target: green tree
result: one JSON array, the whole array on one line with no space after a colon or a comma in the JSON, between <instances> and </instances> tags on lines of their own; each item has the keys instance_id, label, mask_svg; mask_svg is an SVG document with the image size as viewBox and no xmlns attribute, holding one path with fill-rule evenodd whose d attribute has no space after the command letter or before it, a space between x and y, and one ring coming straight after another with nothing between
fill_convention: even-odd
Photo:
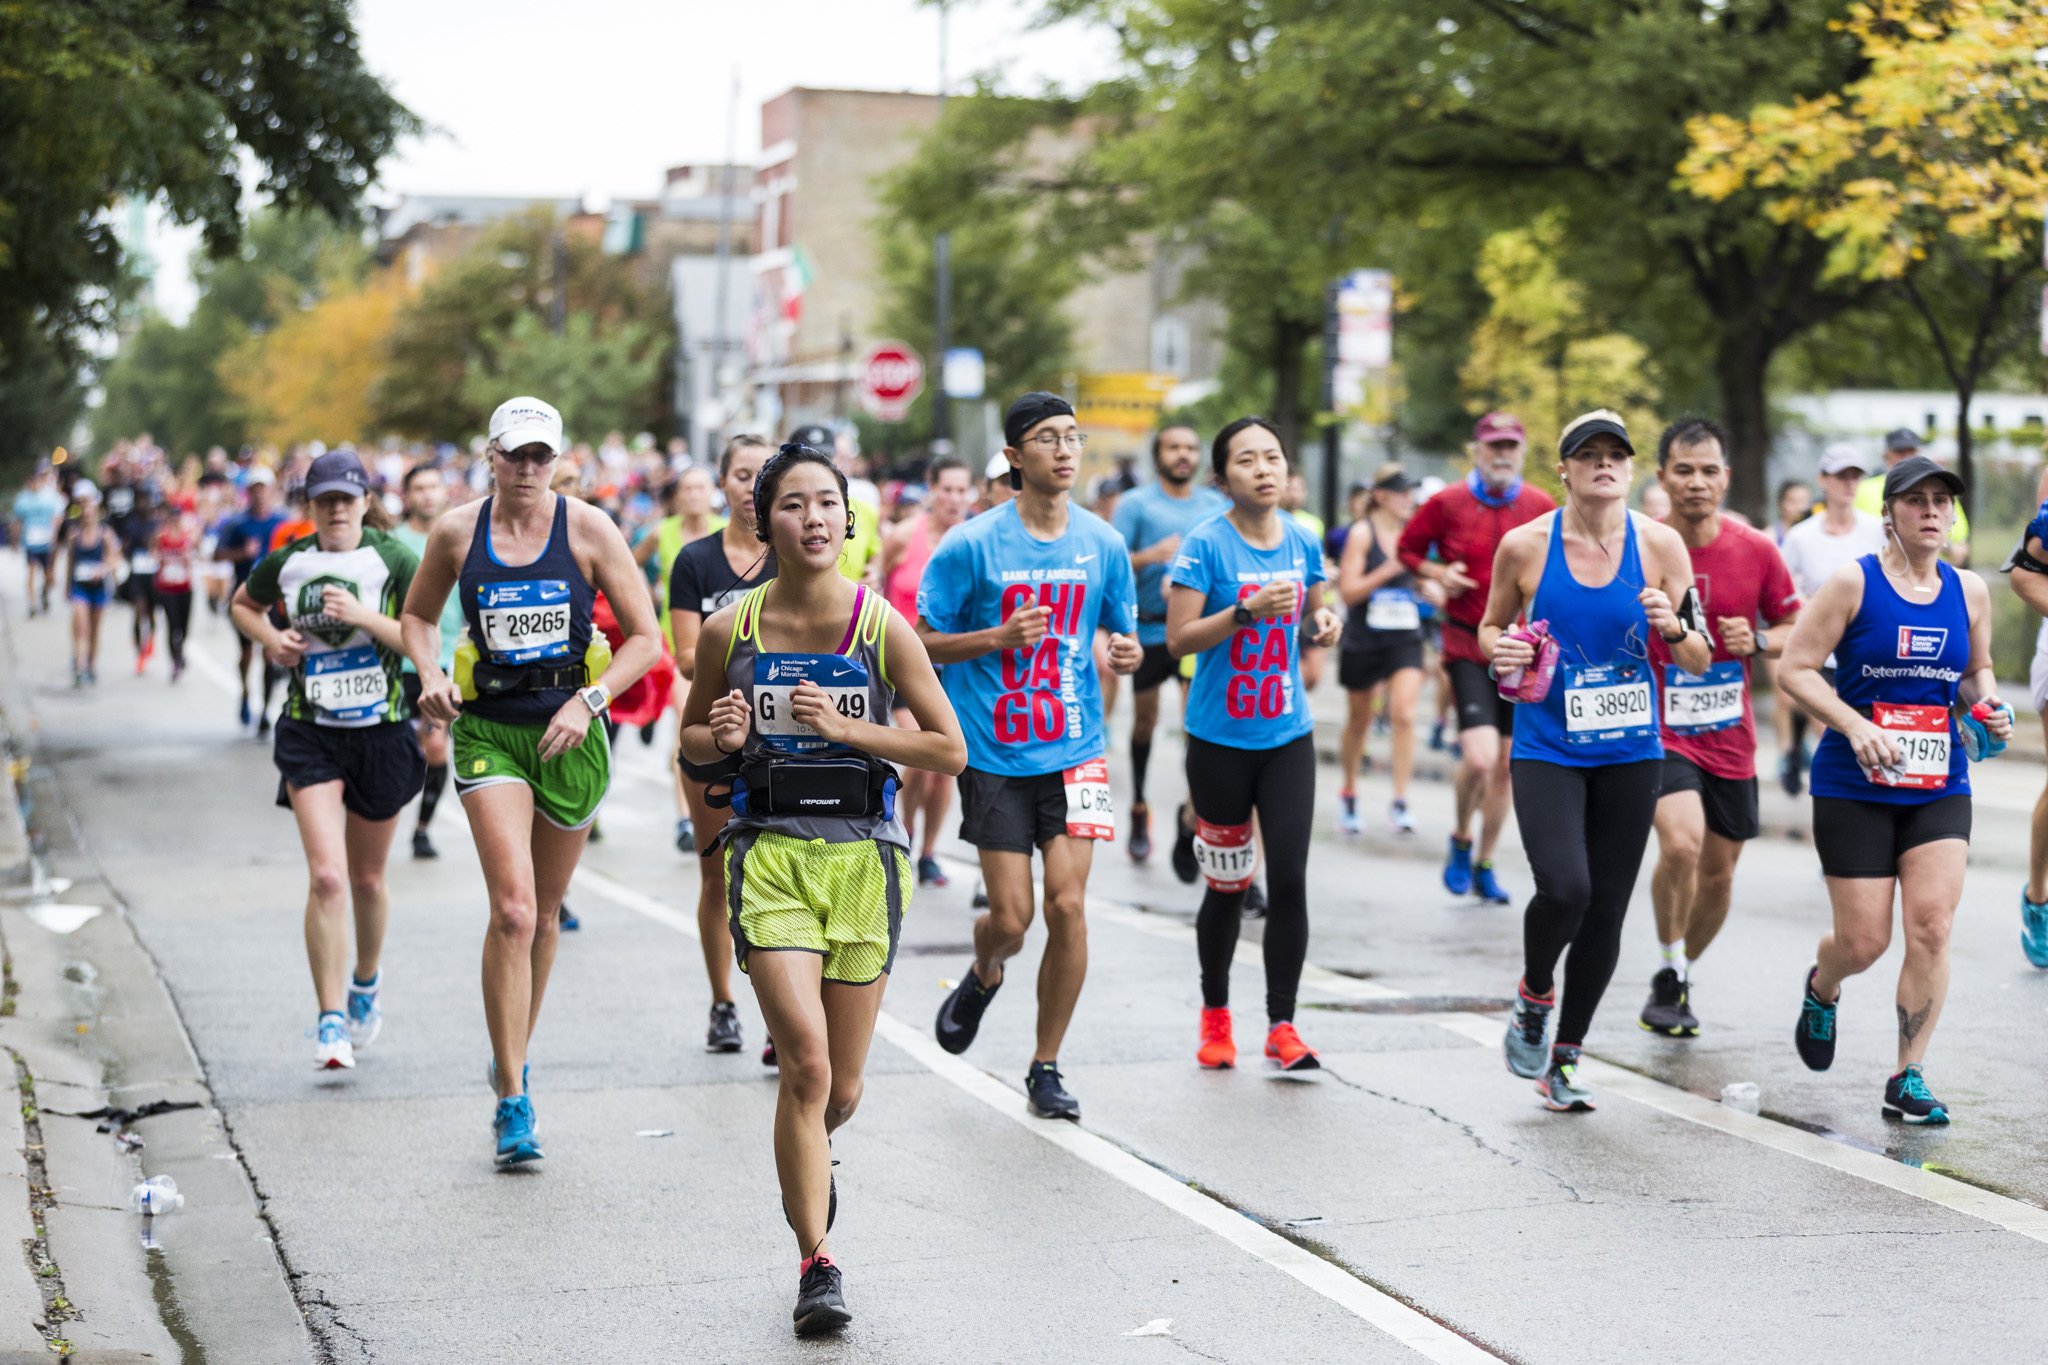
<instances>
[{"instance_id":1,"label":"green tree","mask_svg":"<svg viewBox=\"0 0 2048 1365\"><path fill-rule=\"evenodd\" d=\"M516 393L544 396L562 413L565 429L572 438L589 440L608 430L632 430L645 423L666 357L655 328L645 323L619 322L600 333L592 313L570 313L560 334L551 333L538 314L519 312L506 333L486 336L484 352L470 358L463 385L463 400L485 414Z\"/></svg>"}]
</instances>

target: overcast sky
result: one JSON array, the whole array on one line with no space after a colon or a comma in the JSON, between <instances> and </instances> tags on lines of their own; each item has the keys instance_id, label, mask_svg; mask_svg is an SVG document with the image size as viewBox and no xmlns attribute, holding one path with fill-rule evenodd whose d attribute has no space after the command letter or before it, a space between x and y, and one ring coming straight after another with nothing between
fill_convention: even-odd
<instances>
[{"instance_id":1,"label":"overcast sky","mask_svg":"<svg viewBox=\"0 0 2048 1365\"><path fill-rule=\"evenodd\" d=\"M909 0L584 0L570 7L555 0L356 0L357 22L366 63L433 129L386 163L378 203L409 193L583 195L595 208L615 197L648 197L659 191L665 167L723 157L735 74L740 91L733 143L743 163L759 152L759 105L792 85L933 92L938 85L939 21L937 9ZM1075 89L1110 72L1114 45L1105 30L1073 24L1033 31L1037 0L957 0L949 7L949 75L957 90L977 71L999 70L1005 89L1032 91L1050 81ZM173 230L152 234L159 263L157 306L176 320L190 310L193 290L183 264L194 235Z\"/></svg>"}]
</instances>

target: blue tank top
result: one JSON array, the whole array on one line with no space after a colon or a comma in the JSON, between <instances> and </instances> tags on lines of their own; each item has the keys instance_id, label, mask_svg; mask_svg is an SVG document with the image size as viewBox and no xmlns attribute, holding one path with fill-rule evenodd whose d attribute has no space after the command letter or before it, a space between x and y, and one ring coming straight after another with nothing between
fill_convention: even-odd
<instances>
[{"instance_id":1,"label":"blue tank top","mask_svg":"<svg viewBox=\"0 0 2048 1365\"><path fill-rule=\"evenodd\" d=\"M102 523L93 544L86 545L81 536L74 536L69 557L70 573L70 587L89 594L105 590L108 570L106 554L110 530Z\"/></svg>"},{"instance_id":2,"label":"blue tank top","mask_svg":"<svg viewBox=\"0 0 2048 1365\"><path fill-rule=\"evenodd\" d=\"M1635 513L1630 513L1619 570L1609 584L1596 588L1584 586L1573 575L1566 560L1560 511L1552 514L1545 566L1527 616L1530 621L1545 620L1560 649L1557 672L1544 702L1516 706L1512 755L1574 767L1608 766L1663 757L1653 673L1647 654L1648 620L1638 597L1644 583Z\"/></svg>"},{"instance_id":3,"label":"blue tank top","mask_svg":"<svg viewBox=\"0 0 2048 1365\"><path fill-rule=\"evenodd\" d=\"M490 522L495 497L485 499L459 579L459 593L470 636L483 659L502 666L565 667L582 663L591 638L595 592L573 557L569 541L566 500L558 495L548 544L531 564L512 566L499 561L490 544ZM465 711L493 721L544 725L577 689L564 687L502 696L480 696L464 703Z\"/></svg>"},{"instance_id":4,"label":"blue tank top","mask_svg":"<svg viewBox=\"0 0 2048 1365\"><path fill-rule=\"evenodd\" d=\"M1875 553L1857 561L1864 574L1862 602L1835 649L1837 695L1849 706L1867 709L1875 702L1951 708L1970 659L1970 633L1967 608L1957 570L1939 562L1941 588L1934 601L1924 604L1909 603L1894 587ZM1843 735L1830 729L1817 746L1810 775L1813 795L1898 804L1917 804L1969 792L1968 761L1950 720L1948 781L1942 788L1900 787L1869 781Z\"/></svg>"}]
</instances>

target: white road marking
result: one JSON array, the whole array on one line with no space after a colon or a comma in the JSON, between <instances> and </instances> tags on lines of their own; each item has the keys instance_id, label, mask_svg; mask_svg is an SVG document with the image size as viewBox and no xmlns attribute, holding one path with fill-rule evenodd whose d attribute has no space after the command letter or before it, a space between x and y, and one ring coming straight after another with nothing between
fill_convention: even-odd
<instances>
[{"instance_id":1,"label":"white road marking","mask_svg":"<svg viewBox=\"0 0 2048 1365\"><path fill-rule=\"evenodd\" d=\"M240 681L223 662L213 656L204 645L188 641L186 658L189 665L228 695L240 697L241 689Z\"/></svg>"},{"instance_id":2,"label":"white road marking","mask_svg":"<svg viewBox=\"0 0 2048 1365\"><path fill-rule=\"evenodd\" d=\"M1437 1365L1481 1365L1501 1358L1231 1208L1186 1185L1104 1139L1070 1123L1037 1119L1028 1113L1018 1092L972 1065L946 1053L921 1030L883 1011L877 1018L877 1033L941 1078L1069 1154L1214 1233L1341 1306ZM697 940L695 918L596 871L579 866L573 883Z\"/></svg>"}]
</instances>

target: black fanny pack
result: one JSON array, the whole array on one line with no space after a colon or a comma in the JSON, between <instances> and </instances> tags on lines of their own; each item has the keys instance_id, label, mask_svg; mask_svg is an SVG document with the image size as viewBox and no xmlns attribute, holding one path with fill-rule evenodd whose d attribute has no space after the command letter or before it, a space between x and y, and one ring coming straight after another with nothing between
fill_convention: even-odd
<instances>
[{"instance_id":1,"label":"black fanny pack","mask_svg":"<svg viewBox=\"0 0 2048 1365\"><path fill-rule=\"evenodd\" d=\"M480 658L472 665L472 679L478 696L503 696L563 689L580 689L587 685L587 667L582 663L549 667L521 665L499 665Z\"/></svg>"},{"instance_id":2,"label":"black fanny pack","mask_svg":"<svg viewBox=\"0 0 2048 1365\"><path fill-rule=\"evenodd\" d=\"M899 781L895 768L883 761L862 754L841 757L803 759L783 756L755 758L743 764L728 793L706 793L707 804L720 807L729 805L735 814L745 816L781 816L872 817L892 820Z\"/></svg>"}]
</instances>

